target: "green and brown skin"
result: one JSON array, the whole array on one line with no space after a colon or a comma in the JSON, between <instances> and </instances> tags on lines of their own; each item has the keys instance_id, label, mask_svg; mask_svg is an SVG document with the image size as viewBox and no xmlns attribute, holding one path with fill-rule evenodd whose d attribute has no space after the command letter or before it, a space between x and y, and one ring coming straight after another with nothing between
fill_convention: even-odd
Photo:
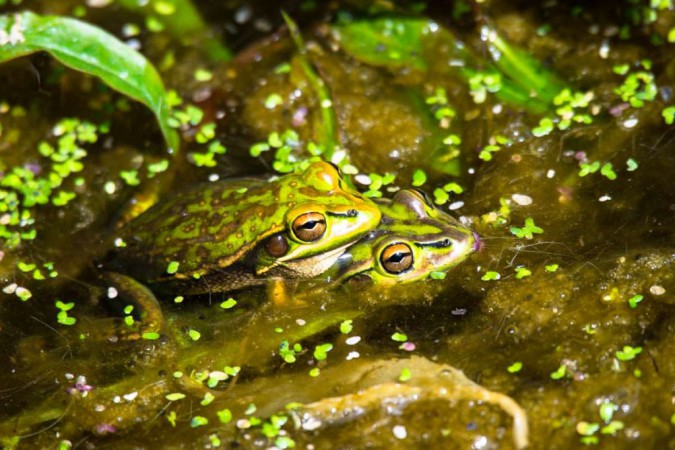
<instances>
[{"instance_id":1,"label":"green and brown skin","mask_svg":"<svg viewBox=\"0 0 675 450\"><path fill-rule=\"evenodd\" d=\"M107 270L125 274L155 289L179 295L224 292L264 283L271 279L298 279L315 277L332 265L345 248L377 226L381 213L373 202L347 187L336 168L326 162L312 163L303 173L284 175L272 181L225 181L212 183L190 191L155 206L125 226L119 234L126 246L115 249L103 266ZM166 269L173 260L180 264L177 273L169 274Z\"/></svg>"},{"instance_id":2,"label":"green and brown skin","mask_svg":"<svg viewBox=\"0 0 675 450\"><path fill-rule=\"evenodd\" d=\"M378 204L383 216L380 225L359 241L348 248L332 267L321 276L339 284L358 277L368 277L376 286L387 286L424 279L432 272L444 272L457 265L480 248L481 244L477 234L453 218L435 207L421 192L412 189L398 191L391 201L384 201Z\"/></svg>"}]
</instances>

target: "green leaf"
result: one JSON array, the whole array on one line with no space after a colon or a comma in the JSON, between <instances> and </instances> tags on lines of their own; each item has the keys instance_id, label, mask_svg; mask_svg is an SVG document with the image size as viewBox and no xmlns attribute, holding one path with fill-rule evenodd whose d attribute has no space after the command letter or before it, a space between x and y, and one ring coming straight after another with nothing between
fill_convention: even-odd
<instances>
[{"instance_id":1,"label":"green leaf","mask_svg":"<svg viewBox=\"0 0 675 450\"><path fill-rule=\"evenodd\" d=\"M166 399L170 401L175 401L183 399L187 396L186 395L182 393L170 393L165 396Z\"/></svg>"},{"instance_id":2,"label":"green leaf","mask_svg":"<svg viewBox=\"0 0 675 450\"><path fill-rule=\"evenodd\" d=\"M404 333L394 332L396 333L392 334L391 339L396 342L404 342L408 340L407 335L403 334Z\"/></svg>"},{"instance_id":3,"label":"green leaf","mask_svg":"<svg viewBox=\"0 0 675 450\"><path fill-rule=\"evenodd\" d=\"M166 93L161 79L157 71L142 55L107 32L97 27L75 19L56 16L42 16L27 11L19 14L0 16L0 30L18 36L15 40L0 46L0 63L41 51L45 51L70 68L99 77L102 81L113 89L149 107L155 115L168 146L177 152L180 144L177 132L168 126L170 109L166 101ZM18 28L20 33L12 32Z\"/></svg>"},{"instance_id":4,"label":"green leaf","mask_svg":"<svg viewBox=\"0 0 675 450\"><path fill-rule=\"evenodd\" d=\"M498 272L494 271L487 271L481 278L482 281L493 281L498 280L502 277L501 276Z\"/></svg>"},{"instance_id":5,"label":"green leaf","mask_svg":"<svg viewBox=\"0 0 675 450\"><path fill-rule=\"evenodd\" d=\"M518 361L516 362L515 362L508 367L507 370L510 373L515 373L519 372L522 368L523 367L523 363L519 361Z\"/></svg>"},{"instance_id":6,"label":"green leaf","mask_svg":"<svg viewBox=\"0 0 675 450\"><path fill-rule=\"evenodd\" d=\"M340 332L343 334L349 334L353 329L353 321L349 319L348 320L344 320L340 325Z\"/></svg>"},{"instance_id":7,"label":"green leaf","mask_svg":"<svg viewBox=\"0 0 675 450\"><path fill-rule=\"evenodd\" d=\"M422 169L418 169L413 173L412 184L413 186L417 187L421 186L426 182L427 178L426 174Z\"/></svg>"},{"instance_id":8,"label":"green leaf","mask_svg":"<svg viewBox=\"0 0 675 450\"><path fill-rule=\"evenodd\" d=\"M628 301L630 308L636 308L639 302L640 303L644 298L644 296L639 294L637 294L630 298Z\"/></svg>"},{"instance_id":9,"label":"green leaf","mask_svg":"<svg viewBox=\"0 0 675 450\"><path fill-rule=\"evenodd\" d=\"M421 18L382 17L368 20L358 20L340 24L336 28L339 33L341 44L346 51L358 59L372 65L379 66L407 66L419 70L426 70L427 64L422 56L425 36L432 34L432 26L438 27L434 22Z\"/></svg>"}]
</instances>

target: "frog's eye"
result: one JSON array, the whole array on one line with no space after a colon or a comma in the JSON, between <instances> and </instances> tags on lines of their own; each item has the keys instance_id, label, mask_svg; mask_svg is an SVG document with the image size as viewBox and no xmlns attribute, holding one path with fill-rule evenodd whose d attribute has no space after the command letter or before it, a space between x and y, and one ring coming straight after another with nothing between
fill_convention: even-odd
<instances>
[{"instance_id":1,"label":"frog's eye","mask_svg":"<svg viewBox=\"0 0 675 450\"><path fill-rule=\"evenodd\" d=\"M276 234L269 238L265 245L265 249L268 254L273 257L280 257L286 254L289 248L288 242L283 234Z\"/></svg>"},{"instance_id":2,"label":"frog's eye","mask_svg":"<svg viewBox=\"0 0 675 450\"><path fill-rule=\"evenodd\" d=\"M392 274L400 274L410 269L413 264L413 256L411 248L407 244L401 243L393 243L386 247L382 252L380 258L380 262L383 268L388 272Z\"/></svg>"},{"instance_id":3,"label":"frog's eye","mask_svg":"<svg viewBox=\"0 0 675 450\"><path fill-rule=\"evenodd\" d=\"M324 234L326 230L326 220L323 214L315 212L309 212L299 216L292 222L292 230L295 236L300 240L306 242L312 242L321 238Z\"/></svg>"}]
</instances>

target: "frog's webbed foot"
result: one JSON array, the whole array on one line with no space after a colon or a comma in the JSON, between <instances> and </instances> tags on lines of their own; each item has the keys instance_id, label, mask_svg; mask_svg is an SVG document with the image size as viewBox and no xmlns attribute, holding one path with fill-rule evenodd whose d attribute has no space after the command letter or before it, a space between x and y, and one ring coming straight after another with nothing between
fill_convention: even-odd
<instances>
[{"instance_id":1,"label":"frog's webbed foot","mask_svg":"<svg viewBox=\"0 0 675 450\"><path fill-rule=\"evenodd\" d=\"M118 305L126 302L122 308L125 315L124 321L116 331L118 336L125 340L134 340L144 337L151 339L159 337L164 328L165 321L161 306L153 293L145 286L132 278L116 272L106 272L103 277L109 284L107 291L107 297L110 302L114 302Z\"/></svg>"},{"instance_id":2,"label":"frog's webbed foot","mask_svg":"<svg viewBox=\"0 0 675 450\"><path fill-rule=\"evenodd\" d=\"M267 292L267 298L273 306L280 308L285 308L302 306L306 305L304 296L296 296L294 295L297 289L297 283L279 278L275 278L268 281L266 286Z\"/></svg>"}]
</instances>

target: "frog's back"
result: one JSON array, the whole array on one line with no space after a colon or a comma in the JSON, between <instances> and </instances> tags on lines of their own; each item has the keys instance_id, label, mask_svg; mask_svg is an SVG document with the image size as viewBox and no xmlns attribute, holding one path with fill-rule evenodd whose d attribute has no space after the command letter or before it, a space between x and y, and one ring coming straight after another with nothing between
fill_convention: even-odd
<instances>
[{"instance_id":1,"label":"frog's back","mask_svg":"<svg viewBox=\"0 0 675 450\"><path fill-rule=\"evenodd\" d=\"M178 271L173 277L188 278L229 266L265 238L284 229L285 209L278 206L281 201L293 205L292 194L282 192L278 183L259 180L235 180L211 183L205 186L199 186L158 204L122 228L118 234L126 246L115 248L105 266L110 269L131 273L138 278L150 283L161 281L167 273L167 268L172 261L179 262Z\"/></svg>"}]
</instances>

